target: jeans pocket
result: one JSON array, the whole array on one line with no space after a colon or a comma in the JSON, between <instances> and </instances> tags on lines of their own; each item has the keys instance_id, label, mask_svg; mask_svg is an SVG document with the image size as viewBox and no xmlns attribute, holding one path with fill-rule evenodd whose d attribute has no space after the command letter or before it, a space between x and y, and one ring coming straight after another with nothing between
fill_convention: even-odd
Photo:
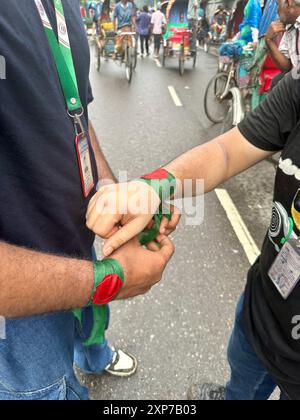
<instances>
[{"instance_id":1,"label":"jeans pocket","mask_svg":"<svg viewBox=\"0 0 300 420\"><path fill-rule=\"evenodd\" d=\"M74 389L69 386L67 386L66 393L66 399L69 401L80 401L84 399L88 399L88 393L85 394L87 394L86 397L85 397L78 395L76 391L74 391Z\"/></svg>"},{"instance_id":2,"label":"jeans pocket","mask_svg":"<svg viewBox=\"0 0 300 420\"><path fill-rule=\"evenodd\" d=\"M65 378L62 379L51 385L41 389L33 391L19 392L4 390L0 388L0 400L26 400L30 401L39 400L67 400L67 387Z\"/></svg>"}]
</instances>

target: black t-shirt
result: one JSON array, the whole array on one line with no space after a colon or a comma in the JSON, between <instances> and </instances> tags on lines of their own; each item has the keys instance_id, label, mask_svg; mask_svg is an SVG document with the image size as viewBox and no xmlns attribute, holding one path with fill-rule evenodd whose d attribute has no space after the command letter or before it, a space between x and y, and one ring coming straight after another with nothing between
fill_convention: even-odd
<instances>
[{"instance_id":1,"label":"black t-shirt","mask_svg":"<svg viewBox=\"0 0 300 420\"><path fill-rule=\"evenodd\" d=\"M65 102L53 58L34 0L11 0L0 4L0 53L6 60L7 80L0 80L0 240L37 250L86 258L90 258L94 235L85 227L85 215L89 199L83 199L75 146L75 133L71 119L67 115ZM93 99L89 81L89 68L90 60L88 44L77 0L63 0L81 99L85 110L84 124L87 129L87 105ZM55 32L57 30L53 0L42 0ZM95 182L97 177L94 155L92 160Z\"/></svg>"},{"instance_id":2,"label":"black t-shirt","mask_svg":"<svg viewBox=\"0 0 300 420\"><path fill-rule=\"evenodd\" d=\"M289 74L284 78L263 103L244 121L239 125L239 129L246 139L257 147L267 151L283 151L276 176L272 217L270 228L265 240L260 258L249 272L244 311L244 319L247 335L256 352L276 382L290 399L300 400L300 340L296 340L293 336L293 320L296 315L300 315L300 282L288 299L284 300L268 276L268 272L283 245L285 238L291 233L291 237L298 237L300 233L300 224L296 213L291 211L293 206L300 210L297 202L299 198L300 178L300 80Z\"/></svg>"}]
</instances>

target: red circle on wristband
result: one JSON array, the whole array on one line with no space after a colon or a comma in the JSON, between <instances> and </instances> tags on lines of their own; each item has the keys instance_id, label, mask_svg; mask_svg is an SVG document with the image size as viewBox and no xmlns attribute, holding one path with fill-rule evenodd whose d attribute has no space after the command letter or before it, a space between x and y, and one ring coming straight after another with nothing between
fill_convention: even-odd
<instances>
[{"instance_id":1,"label":"red circle on wristband","mask_svg":"<svg viewBox=\"0 0 300 420\"><path fill-rule=\"evenodd\" d=\"M167 179L168 175L168 173L165 169L161 168L162 169L157 169L157 170L149 174L144 175L142 178L148 180L154 180L152 179L162 180Z\"/></svg>"},{"instance_id":2,"label":"red circle on wristband","mask_svg":"<svg viewBox=\"0 0 300 420\"><path fill-rule=\"evenodd\" d=\"M93 297L93 303L96 305L103 305L108 303L112 301L117 295L121 289L123 285L123 283L120 277L116 274L109 274L111 275L107 275L97 287L95 293Z\"/></svg>"}]
</instances>

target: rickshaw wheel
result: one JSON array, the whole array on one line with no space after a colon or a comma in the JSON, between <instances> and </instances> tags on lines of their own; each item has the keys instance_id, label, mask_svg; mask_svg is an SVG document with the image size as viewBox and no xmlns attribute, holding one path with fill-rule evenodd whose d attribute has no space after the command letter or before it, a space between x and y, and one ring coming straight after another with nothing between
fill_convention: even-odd
<instances>
[{"instance_id":1,"label":"rickshaw wheel","mask_svg":"<svg viewBox=\"0 0 300 420\"><path fill-rule=\"evenodd\" d=\"M179 59L179 72L181 76L183 76L185 68L185 62L184 51L184 47L182 47L180 52Z\"/></svg>"},{"instance_id":2,"label":"rickshaw wheel","mask_svg":"<svg viewBox=\"0 0 300 420\"><path fill-rule=\"evenodd\" d=\"M204 40L204 51L205 53L209 53L210 45L210 44L208 40Z\"/></svg>"},{"instance_id":3,"label":"rickshaw wheel","mask_svg":"<svg viewBox=\"0 0 300 420\"><path fill-rule=\"evenodd\" d=\"M227 115L230 108L230 97L226 97L221 99L226 87L228 80L229 75L226 73L219 73L212 78L208 85L205 93L204 102L204 106L206 115L211 122L216 123L222 123L225 119ZM229 87L230 89L235 86L235 80L231 79Z\"/></svg>"},{"instance_id":4,"label":"rickshaw wheel","mask_svg":"<svg viewBox=\"0 0 300 420\"><path fill-rule=\"evenodd\" d=\"M97 71L100 71L101 65L101 50L96 42L95 46L96 44L96 51L97 67Z\"/></svg>"},{"instance_id":5,"label":"rickshaw wheel","mask_svg":"<svg viewBox=\"0 0 300 420\"><path fill-rule=\"evenodd\" d=\"M226 116L222 123L221 134L223 134L234 128L233 119L234 119L233 112L234 112L233 109L234 104L232 99L229 99L228 102L228 111Z\"/></svg>"},{"instance_id":6,"label":"rickshaw wheel","mask_svg":"<svg viewBox=\"0 0 300 420\"><path fill-rule=\"evenodd\" d=\"M133 69L135 70L137 66L137 57L138 59L137 45L134 49L133 56Z\"/></svg>"},{"instance_id":7,"label":"rickshaw wheel","mask_svg":"<svg viewBox=\"0 0 300 420\"><path fill-rule=\"evenodd\" d=\"M126 77L129 84L130 82L131 84L133 72L133 68L134 62L133 63L134 53L134 48L130 47L127 47L127 50L125 63L126 69L125 68L126 73Z\"/></svg>"},{"instance_id":8,"label":"rickshaw wheel","mask_svg":"<svg viewBox=\"0 0 300 420\"><path fill-rule=\"evenodd\" d=\"M166 64L167 51L167 47L165 45L163 51L163 55L162 64L164 68Z\"/></svg>"},{"instance_id":9,"label":"rickshaw wheel","mask_svg":"<svg viewBox=\"0 0 300 420\"><path fill-rule=\"evenodd\" d=\"M196 66L197 60L197 51L195 51L193 58L193 68L197 67Z\"/></svg>"}]
</instances>

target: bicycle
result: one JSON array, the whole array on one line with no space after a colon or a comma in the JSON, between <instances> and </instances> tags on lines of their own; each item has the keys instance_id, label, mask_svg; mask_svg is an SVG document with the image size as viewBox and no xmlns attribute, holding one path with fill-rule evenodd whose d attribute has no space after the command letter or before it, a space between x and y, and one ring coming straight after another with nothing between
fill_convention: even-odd
<instances>
[{"instance_id":1,"label":"bicycle","mask_svg":"<svg viewBox=\"0 0 300 420\"><path fill-rule=\"evenodd\" d=\"M251 78L249 74L253 59L254 58L250 56L232 58L226 57L220 57L219 67L219 71L212 79L209 83L205 95L205 101L204 105L206 114L209 120L215 123L223 123L222 130L223 133L235 126L237 126L252 109L252 93Z\"/></svg>"},{"instance_id":2,"label":"bicycle","mask_svg":"<svg viewBox=\"0 0 300 420\"><path fill-rule=\"evenodd\" d=\"M215 124L223 122L228 112L230 105L230 100L229 93L231 89L237 86L235 76L237 64L237 60L231 59L228 57L220 57L219 70L217 74L211 79L207 87L204 98L204 104L205 112L209 120Z\"/></svg>"}]
</instances>

